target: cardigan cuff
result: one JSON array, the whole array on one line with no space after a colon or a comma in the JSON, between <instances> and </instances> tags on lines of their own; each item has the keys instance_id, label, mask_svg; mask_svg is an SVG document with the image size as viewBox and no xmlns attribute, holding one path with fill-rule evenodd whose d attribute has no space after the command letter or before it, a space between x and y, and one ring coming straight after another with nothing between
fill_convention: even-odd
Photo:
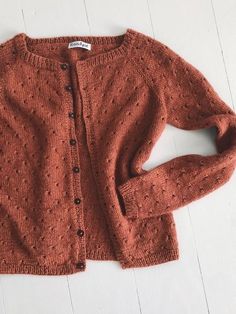
<instances>
[{"instance_id":1,"label":"cardigan cuff","mask_svg":"<svg viewBox=\"0 0 236 314\"><path fill-rule=\"evenodd\" d=\"M156 184L155 191L147 181L136 179L138 178L133 178L118 186L117 188L122 198L124 204L125 214L126 218L137 218L141 219L148 218L155 216L160 216L164 214L168 213L179 207L183 204L188 203L188 189L187 192L181 191L184 189L174 189L174 185L168 181L162 180L160 184Z\"/></svg>"},{"instance_id":2,"label":"cardigan cuff","mask_svg":"<svg viewBox=\"0 0 236 314\"><path fill-rule=\"evenodd\" d=\"M118 186L117 188L121 196L124 203L125 211L125 216L128 218L138 218L138 209L137 200L135 196L135 191L131 188L130 183L129 181L126 182Z\"/></svg>"}]
</instances>

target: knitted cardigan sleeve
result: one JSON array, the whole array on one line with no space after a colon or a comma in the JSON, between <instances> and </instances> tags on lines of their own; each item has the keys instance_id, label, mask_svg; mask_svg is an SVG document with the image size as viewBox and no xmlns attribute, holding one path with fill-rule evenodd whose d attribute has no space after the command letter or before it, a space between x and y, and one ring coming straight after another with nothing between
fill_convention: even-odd
<instances>
[{"instance_id":1,"label":"knitted cardigan sleeve","mask_svg":"<svg viewBox=\"0 0 236 314\"><path fill-rule=\"evenodd\" d=\"M146 63L147 75L154 91L158 97L159 105L164 106L166 115L166 122L178 128L188 130L215 127L217 132L215 142L218 154L207 156L196 154L182 155L166 162L140 175L131 178L118 186L118 190L124 202L126 216L133 218L145 218L165 214L185 205L215 190L228 181L232 175L236 164L236 114L220 97L208 80L201 72L170 48L158 41L152 38L147 49L147 53L143 55Z\"/></svg>"}]
</instances>

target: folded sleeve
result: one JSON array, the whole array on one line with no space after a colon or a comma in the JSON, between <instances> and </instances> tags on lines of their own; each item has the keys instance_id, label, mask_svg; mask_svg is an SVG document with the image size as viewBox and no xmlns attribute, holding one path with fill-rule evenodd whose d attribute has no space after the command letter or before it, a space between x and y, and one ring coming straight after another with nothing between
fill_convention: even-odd
<instances>
[{"instance_id":1,"label":"folded sleeve","mask_svg":"<svg viewBox=\"0 0 236 314\"><path fill-rule=\"evenodd\" d=\"M183 155L172 159L140 175L131 178L121 184L117 187L123 201L125 209L125 215L129 218L145 218L162 215L170 212L204 196L220 187L228 181L232 175L236 165L236 114L222 99L204 75L195 67L167 46L154 39L150 45L150 54L146 54L147 75L158 98L166 112L166 122L180 129L192 130L215 127L217 131L215 141L218 154L207 156L196 154Z\"/></svg>"}]
</instances>

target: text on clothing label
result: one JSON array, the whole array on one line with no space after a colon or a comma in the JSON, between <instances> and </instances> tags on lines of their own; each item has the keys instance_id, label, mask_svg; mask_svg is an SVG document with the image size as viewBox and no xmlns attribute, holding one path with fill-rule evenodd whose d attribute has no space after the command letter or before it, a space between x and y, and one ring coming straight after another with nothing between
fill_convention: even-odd
<instances>
[{"instance_id":1,"label":"text on clothing label","mask_svg":"<svg viewBox=\"0 0 236 314\"><path fill-rule=\"evenodd\" d=\"M91 45L92 44L81 41L72 41L74 42L70 42L68 46L68 48L74 48L79 47L89 50L91 50Z\"/></svg>"}]
</instances>

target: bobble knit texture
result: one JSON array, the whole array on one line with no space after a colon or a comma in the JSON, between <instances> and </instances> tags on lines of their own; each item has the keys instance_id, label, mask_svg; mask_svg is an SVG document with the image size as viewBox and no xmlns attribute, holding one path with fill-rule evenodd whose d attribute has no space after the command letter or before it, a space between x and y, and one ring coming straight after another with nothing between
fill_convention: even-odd
<instances>
[{"instance_id":1,"label":"bobble knit texture","mask_svg":"<svg viewBox=\"0 0 236 314\"><path fill-rule=\"evenodd\" d=\"M236 114L223 101L201 72L164 44L129 27L124 34L115 36L69 36L32 38L23 33L19 33L0 45L0 205L0 273L19 273L56 275L70 274L86 270L86 259L119 261L122 268L141 267L163 263L180 258L173 211L212 192L227 182L233 173L236 163ZM194 154L179 156L148 171L142 169L143 163L149 158L152 148L159 138L167 123L181 129L190 130L217 127L216 141L217 154L209 156ZM81 40L91 44L91 51L82 48L68 49L68 42Z\"/></svg>"}]
</instances>

